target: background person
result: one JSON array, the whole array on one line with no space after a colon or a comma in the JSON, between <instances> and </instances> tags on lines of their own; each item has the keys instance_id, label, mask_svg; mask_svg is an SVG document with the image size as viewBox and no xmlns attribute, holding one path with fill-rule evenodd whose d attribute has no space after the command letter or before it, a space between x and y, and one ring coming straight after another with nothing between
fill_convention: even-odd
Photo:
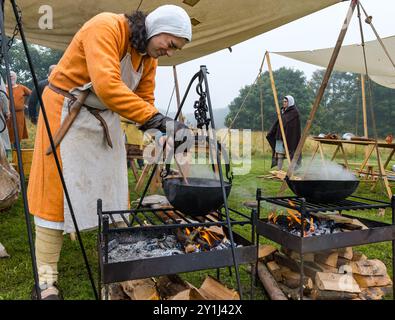
<instances>
[{"instance_id":1,"label":"background person","mask_svg":"<svg viewBox=\"0 0 395 320\"><path fill-rule=\"evenodd\" d=\"M283 98L283 104L281 110L281 118L283 123L285 136L291 161L292 161L293 157L301 136L301 128L299 112L295 104L295 99L290 95L288 95ZM278 118L269 131L266 137L272 149L272 163L271 167L277 166L279 170L282 170L284 158L286 158L285 148ZM301 162L301 157L299 157L297 165L299 166Z\"/></svg>"},{"instance_id":2,"label":"background person","mask_svg":"<svg viewBox=\"0 0 395 320\"><path fill-rule=\"evenodd\" d=\"M38 93L35 87L33 89L29 99L28 106L28 111L29 117L31 121L33 124L37 124L37 122L39 111L39 100L38 95L42 96L42 94L45 88L48 84L48 78L50 75L52 71L56 66L57 65L51 65L48 70L48 73L47 78L42 80L38 82Z\"/></svg>"},{"instance_id":3,"label":"background person","mask_svg":"<svg viewBox=\"0 0 395 320\"><path fill-rule=\"evenodd\" d=\"M17 83L17 76L15 72L11 71L11 79L12 85L13 95L15 106L16 118L18 134L20 140L26 139L28 138L28 134L25 117L24 111L26 102L31 93L31 90L25 86ZM15 144L15 140L12 120L10 116L7 122L7 125L11 144L13 145ZM7 92L9 96L9 89L7 85Z\"/></svg>"}]
</instances>

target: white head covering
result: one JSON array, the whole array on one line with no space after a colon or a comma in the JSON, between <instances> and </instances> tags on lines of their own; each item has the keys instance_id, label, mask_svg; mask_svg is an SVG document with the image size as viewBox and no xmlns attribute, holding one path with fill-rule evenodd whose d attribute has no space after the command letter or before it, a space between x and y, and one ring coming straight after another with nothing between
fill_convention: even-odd
<instances>
[{"instance_id":1,"label":"white head covering","mask_svg":"<svg viewBox=\"0 0 395 320\"><path fill-rule=\"evenodd\" d=\"M295 105L295 101L293 97L291 95L288 95L284 97L288 100L288 107L294 106Z\"/></svg>"},{"instance_id":2,"label":"white head covering","mask_svg":"<svg viewBox=\"0 0 395 320\"><path fill-rule=\"evenodd\" d=\"M150 13L146 18L145 22L147 33L147 39L151 39L150 38L161 33L167 33L178 37L185 38L190 42L192 38L192 28L190 18L187 13L184 9L178 6L174 5L164 5L159 7Z\"/></svg>"},{"instance_id":3,"label":"white head covering","mask_svg":"<svg viewBox=\"0 0 395 320\"><path fill-rule=\"evenodd\" d=\"M17 79L17 75L14 71L10 71L10 75L12 84L12 86L16 86Z\"/></svg>"}]
</instances>

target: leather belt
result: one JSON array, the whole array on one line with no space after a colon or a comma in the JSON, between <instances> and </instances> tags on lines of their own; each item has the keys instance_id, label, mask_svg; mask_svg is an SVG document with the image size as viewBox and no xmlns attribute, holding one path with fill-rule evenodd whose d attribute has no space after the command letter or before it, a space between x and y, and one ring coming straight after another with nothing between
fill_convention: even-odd
<instances>
[{"instance_id":1,"label":"leather belt","mask_svg":"<svg viewBox=\"0 0 395 320\"><path fill-rule=\"evenodd\" d=\"M85 107L100 123L103 128L104 133L106 140L108 144L111 148L113 147L107 124L103 118L100 113L107 110L100 110L84 104L90 90L82 91L78 97L75 96L66 91L55 86L50 83L49 82L48 87L55 92L69 99L70 101L68 105L69 112L64 119L54 136L54 140L55 148L59 145L62 140L71 126L81 109L81 107ZM46 154L48 155L52 153L51 145L47 150Z\"/></svg>"}]
</instances>

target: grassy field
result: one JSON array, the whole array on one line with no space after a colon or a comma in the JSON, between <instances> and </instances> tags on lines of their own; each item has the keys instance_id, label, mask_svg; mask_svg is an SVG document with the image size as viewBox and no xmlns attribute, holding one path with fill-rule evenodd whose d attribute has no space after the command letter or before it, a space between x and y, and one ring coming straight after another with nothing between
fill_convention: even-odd
<instances>
[{"instance_id":1,"label":"grassy field","mask_svg":"<svg viewBox=\"0 0 395 320\"><path fill-rule=\"evenodd\" d=\"M6 248L11 257L7 259L0 259L0 299L29 299L33 281L26 227L23 210L23 204L21 199L10 209L0 213L0 241ZM250 210L242 205L243 201L254 200L256 189L260 187L265 195L276 195L280 186L279 181L266 180L256 177L267 173L270 169L270 156L268 152L262 153L261 133L254 133L252 167L248 174L235 177L229 201L230 207L249 214ZM94 299L78 243L66 235L59 264L59 283L66 299ZM371 258L378 258L386 264L389 272L392 277L391 258L391 243L387 242L355 248ZM81 233L93 273L97 280L97 268L96 231ZM182 274L183 278L196 286L200 286L207 274L215 276L216 270L204 271ZM371 186L361 183L356 194L378 199L386 199L385 195L379 186L374 192L370 191ZM242 286L245 293L245 298L249 298L250 277L246 270L246 266L241 266L240 271ZM379 216L377 211L363 212L362 216L378 221L391 222L391 213L388 209L384 217ZM237 284L234 275L230 277L228 269L223 269L221 279L227 286L236 288ZM246 238L250 240L251 231L249 227L236 227L235 230ZM266 299L261 286L256 289L256 299ZM305 151L305 155L310 153L314 145L308 141ZM24 148L32 147L32 140L24 142ZM355 160L359 162L362 158L360 153L355 155ZM347 151L351 157L355 151L353 148ZM134 179L130 177L131 191L134 185ZM137 195L131 192L131 200L137 199ZM269 242L261 237L263 244ZM30 129L34 136L34 129Z\"/></svg>"}]
</instances>

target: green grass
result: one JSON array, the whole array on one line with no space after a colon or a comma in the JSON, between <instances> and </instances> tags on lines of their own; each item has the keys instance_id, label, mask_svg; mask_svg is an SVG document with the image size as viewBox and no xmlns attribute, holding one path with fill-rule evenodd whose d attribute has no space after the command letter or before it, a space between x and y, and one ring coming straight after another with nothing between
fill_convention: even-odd
<instances>
[{"instance_id":1,"label":"green grass","mask_svg":"<svg viewBox=\"0 0 395 320\"><path fill-rule=\"evenodd\" d=\"M0 241L6 248L11 257L7 259L0 259L0 299L29 299L33 281L31 263L22 201L21 199L10 209L0 213ZM59 265L59 284L63 291L65 299L94 299L78 243L72 241L66 235ZM267 173L270 168L270 160L268 156L264 159L255 155L250 174L235 177L229 201L229 206L248 214L251 212L241 204L247 200L254 200L256 189L260 187L265 195L275 195L279 189L280 185L279 181L270 181L257 178L257 176ZM389 273L392 277L391 258L391 242L360 246L356 250L361 251L370 258L377 258L383 261L387 266ZM97 279L97 268L96 231L81 233L95 279ZM199 287L207 274L216 276L216 270L203 271L181 274L184 279ZM362 183L357 192L361 196L380 199L387 199L378 186L377 192L371 192L368 185ZM245 298L249 298L250 277L245 266L241 266L240 271L241 281L245 294ZM376 211L363 212L361 216L371 219L391 223L391 213L388 209L384 217L379 217ZM227 269L222 269L221 279L228 287L237 288L235 276L230 277ZM235 227L236 232L250 240L251 228L247 227ZM256 299L266 299L261 286L256 291ZM131 190L133 189L134 179L130 177ZM131 200L136 199L137 195L131 192ZM261 238L263 243L270 243L270 241Z\"/></svg>"}]
</instances>

